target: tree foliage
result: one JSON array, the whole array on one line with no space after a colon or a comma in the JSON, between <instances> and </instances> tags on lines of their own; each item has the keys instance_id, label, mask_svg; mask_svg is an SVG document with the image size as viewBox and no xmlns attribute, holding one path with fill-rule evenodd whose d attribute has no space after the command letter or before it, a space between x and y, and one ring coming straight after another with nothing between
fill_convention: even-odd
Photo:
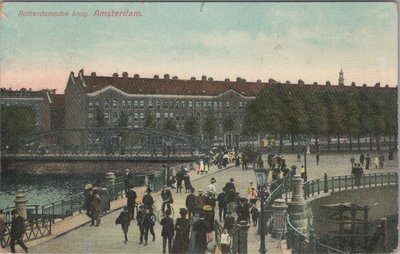
<instances>
[{"instance_id":1,"label":"tree foliage","mask_svg":"<svg viewBox=\"0 0 400 254\"><path fill-rule=\"evenodd\" d=\"M126 128L128 123L128 117L126 112L122 111L121 110L120 116L118 120L117 125L120 128Z\"/></svg>"},{"instance_id":2,"label":"tree foliage","mask_svg":"<svg viewBox=\"0 0 400 254\"><path fill-rule=\"evenodd\" d=\"M196 136L198 135L200 130L199 125L195 117L193 116L189 116L185 121L184 126L184 130L187 134Z\"/></svg>"},{"instance_id":3,"label":"tree foliage","mask_svg":"<svg viewBox=\"0 0 400 254\"><path fill-rule=\"evenodd\" d=\"M203 132L208 140L211 141L213 138L217 133L217 119L214 113L211 109L206 111L204 117L202 127Z\"/></svg>"},{"instance_id":4,"label":"tree foliage","mask_svg":"<svg viewBox=\"0 0 400 254\"><path fill-rule=\"evenodd\" d=\"M175 131L177 130L176 126L176 122L173 119L169 118L165 120L163 128L165 129L163 130L171 131Z\"/></svg>"},{"instance_id":5,"label":"tree foliage","mask_svg":"<svg viewBox=\"0 0 400 254\"><path fill-rule=\"evenodd\" d=\"M147 128L155 128L156 126L156 122L155 124L154 116L150 113L152 112L147 111L145 112L144 121L144 127Z\"/></svg>"},{"instance_id":6,"label":"tree foliage","mask_svg":"<svg viewBox=\"0 0 400 254\"><path fill-rule=\"evenodd\" d=\"M95 127L100 128L105 126L105 121L104 114L100 108L97 108L95 114L95 120L94 118L95 122L94 123Z\"/></svg>"}]
</instances>

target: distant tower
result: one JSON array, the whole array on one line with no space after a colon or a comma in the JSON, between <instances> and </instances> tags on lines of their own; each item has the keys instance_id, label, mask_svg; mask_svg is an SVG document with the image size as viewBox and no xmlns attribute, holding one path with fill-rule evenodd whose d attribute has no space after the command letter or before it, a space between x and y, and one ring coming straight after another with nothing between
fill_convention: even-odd
<instances>
[{"instance_id":1,"label":"distant tower","mask_svg":"<svg viewBox=\"0 0 400 254\"><path fill-rule=\"evenodd\" d=\"M339 78L338 81L339 85L344 85L344 78L343 74L344 74L342 70L342 67L339 74Z\"/></svg>"}]
</instances>

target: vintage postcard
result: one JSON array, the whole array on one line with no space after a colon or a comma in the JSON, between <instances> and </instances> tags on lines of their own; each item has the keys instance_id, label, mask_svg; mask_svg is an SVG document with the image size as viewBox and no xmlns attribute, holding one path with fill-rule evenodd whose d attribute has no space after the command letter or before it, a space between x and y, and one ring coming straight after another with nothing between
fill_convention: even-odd
<instances>
[{"instance_id":1,"label":"vintage postcard","mask_svg":"<svg viewBox=\"0 0 400 254\"><path fill-rule=\"evenodd\" d=\"M38 253L397 253L398 249L398 8L397 2L0 2L0 159L0 253L28 252Z\"/></svg>"}]
</instances>

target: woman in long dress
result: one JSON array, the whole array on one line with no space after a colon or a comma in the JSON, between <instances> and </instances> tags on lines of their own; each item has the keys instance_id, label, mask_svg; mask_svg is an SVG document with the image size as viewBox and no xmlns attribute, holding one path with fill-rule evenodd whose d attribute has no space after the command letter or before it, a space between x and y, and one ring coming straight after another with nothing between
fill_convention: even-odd
<instances>
[{"instance_id":1,"label":"woman in long dress","mask_svg":"<svg viewBox=\"0 0 400 254\"><path fill-rule=\"evenodd\" d=\"M189 219L186 218L187 212L186 208L181 208L180 211L181 218L177 218L175 225L175 230L176 232L175 237L173 242L172 253L177 253L184 254L186 253L188 249L189 239L190 228Z\"/></svg>"}]
</instances>

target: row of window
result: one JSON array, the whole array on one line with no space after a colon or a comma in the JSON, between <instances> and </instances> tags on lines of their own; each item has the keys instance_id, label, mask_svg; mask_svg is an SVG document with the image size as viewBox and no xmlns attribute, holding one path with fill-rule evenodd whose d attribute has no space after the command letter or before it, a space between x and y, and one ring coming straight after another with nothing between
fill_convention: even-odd
<instances>
[{"instance_id":1,"label":"row of window","mask_svg":"<svg viewBox=\"0 0 400 254\"><path fill-rule=\"evenodd\" d=\"M158 111L155 116L156 120L160 120L163 115L163 119L175 119L177 121L184 121L186 116L177 114L174 118L174 113L167 113L162 114ZM111 118L114 123L118 120L118 112L114 112L110 113L108 112L104 112L104 119L107 123ZM140 113L134 113L128 116L128 122L137 121L140 119L143 120L144 118L144 113L142 112ZM196 112L196 114L195 114L191 112L190 111L189 116L195 116L197 120L200 120L201 116L201 112ZM94 121L94 113L89 113L88 116L89 121ZM222 118L222 113L219 113L218 117Z\"/></svg>"},{"instance_id":2,"label":"row of window","mask_svg":"<svg viewBox=\"0 0 400 254\"><path fill-rule=\"evenodd\" d=\"M37 103L28 102L22 101L16 101L12 102L8 101L7 102L3 101L1 101L0 105L11 106L31 106L36 108L37 109L39 108L39 104Z\"/></svg>"},{"instance_id":3,"label":"row of window","mask_svg":"<svg viewBox=\"0 0 400 254\"><path fill-rule=\"evenodd\" d=\"M152 98L147 101L147 109L155 108L160 109L161 107L166 108L186 108L184 107L199 109L220 109L225 108L229 109L231 107L236 108L238 105L238 108L242 108L247 106L247 102L239 101L237 105L233 103L228 101L225 102L221 101L193 101L163 100L157 99L154 101ZM145 100L123 100L119 102L118 100L105 98L103 102L103 106L105 109L112 108L119 108L123 109L136 108L145 108ZM90 109L95 108L93 107L100 108L101 107L100 103L102 102L98 99L94 101L89 101L88 105Z\"/></svg>"}]
</instances>

